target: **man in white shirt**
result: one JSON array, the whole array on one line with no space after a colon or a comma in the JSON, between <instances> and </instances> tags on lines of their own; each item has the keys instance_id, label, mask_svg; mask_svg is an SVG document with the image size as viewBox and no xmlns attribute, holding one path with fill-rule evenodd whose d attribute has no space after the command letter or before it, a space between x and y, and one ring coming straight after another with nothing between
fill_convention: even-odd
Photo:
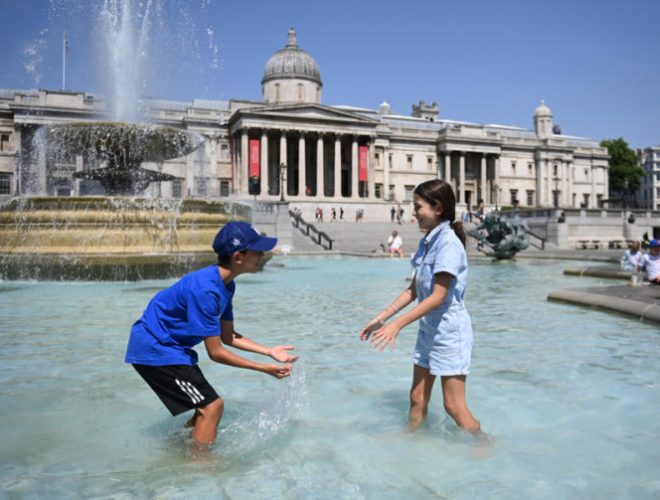
<instances>
[{"instance_id":1,"label":"man in white shirt","mask_svg":"<svg viewBox=\"0 0 660 500\"><path fill-rule=\"evenodd\" d=\"M388 240L389 249L390 257L394 257L395 254L402 258L404 257L402 249L402 240L397 231L394 230Z\"/></svg>"}]
</instances>

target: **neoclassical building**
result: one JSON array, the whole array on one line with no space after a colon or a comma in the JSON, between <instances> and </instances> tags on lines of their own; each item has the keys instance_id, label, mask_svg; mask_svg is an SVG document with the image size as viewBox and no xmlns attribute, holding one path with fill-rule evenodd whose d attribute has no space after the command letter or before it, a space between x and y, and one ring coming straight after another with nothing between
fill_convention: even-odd
<instances>
[{"instance_id":1,"label":"neoclassical building","mask_svg":"<svg viewBox=\"0 0 660 500\"><path fill-rule=\"evenodd\" d=\"M158 165L142 165L172 175L176 179L150 186L143 195L166 197L226 197L266 201L286 200L310 214L315 206L330 207L365 208L368 214L385 217L393 203L409 203L416 184L437 177L452 183L463 208L476 207L480 200L487 206L554 207L598 207L608 194L608 154L594 139L562 135L549 107L542 102L533 112L533 129L472 123L440 118L438 103L417 102L409 115L396 114L385 101L376 109L322 103L323 82L317 61L298 46L295 30L289 30L286 46L276 52L267 62L261 82L263 99L256 101L233 99L228 101L195 99L191 102L149 100L150 121L195 131L204 137L203 145L191 155ZM108 108L100 97L80 92L0 90L0 195L17 196L39 194L66 196L104 194L96 181L76 180L72 174L85 168L85 158L51 158L35 146L34 133L44 124L101 119Z\"/></svg>"}]
</instances>

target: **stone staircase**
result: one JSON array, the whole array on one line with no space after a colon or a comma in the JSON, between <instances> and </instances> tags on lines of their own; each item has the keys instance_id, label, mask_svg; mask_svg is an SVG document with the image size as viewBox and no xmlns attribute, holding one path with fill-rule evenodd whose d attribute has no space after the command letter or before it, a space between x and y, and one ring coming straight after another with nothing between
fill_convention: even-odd
<instances>
[{"instance_id":1,"label":"stone staircase","mask_svg":"<svg viewBox=\"0 0 660 500\"><path fill-rule=\"evenodd\" d=\"M386 242L393 230L397 230L403 241L403 249L406 255L415 251L422 235L416 223L406 223L399 225L395 223L383 222L341 222L335 223L325 222L313 224L317 229L324 232L333 239L333 250L344 252L350 252L370 254L375 253L383 253L381 245L387 246ZM325 251L294 226L293 231L293 243L294 251L298 252Z\"/></svg>"}]
</instances>

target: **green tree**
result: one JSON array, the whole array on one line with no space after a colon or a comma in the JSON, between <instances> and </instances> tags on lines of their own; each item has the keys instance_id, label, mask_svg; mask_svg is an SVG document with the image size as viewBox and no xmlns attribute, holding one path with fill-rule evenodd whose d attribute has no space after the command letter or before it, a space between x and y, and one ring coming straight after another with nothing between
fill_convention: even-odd
<instances>
[{"instance_id":1,"label":"green tree","mask_svg":"<svg viewBox=\"0 0 660 500\"><path fill-rule=\"evenodd\" d=\"M601 141L600 146L607 148L610 156L609 165L609 193L610 199L617 197L622 197L639 189L644 171L639 165L638 159L636 154L622 137L617 139L609 139ZM626 180L628 192L626 194Z\"/></svg>"}]
</instances>

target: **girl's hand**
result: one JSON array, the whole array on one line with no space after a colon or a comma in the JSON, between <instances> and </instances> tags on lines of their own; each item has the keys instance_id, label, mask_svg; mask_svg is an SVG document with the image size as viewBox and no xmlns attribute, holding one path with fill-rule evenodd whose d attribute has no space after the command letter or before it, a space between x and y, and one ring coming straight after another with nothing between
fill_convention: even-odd
<instances>
[{"instance_id":1,"label":"girl's hand","mask_svg":"<svg viewBox=\"0 0 660 500\"><path fill-rule=\"evenodd\" d=\"M299 355L292 355L287 352L295 349L295 346L285 345L273 347L270 351L269 355L272 359L281 363L290 363L294 362L298 359Z\"/></svg>"},{"instance_id":2,"label":"girl's hand","mask_svg":"<svg viewBox=\"0 0 660 500\"><path fill-rule=\"evenodd\" d=\"M391 349L394 350L395 340L399 333L400 329L395 323L391 323L374 332L371 341L373 347L378 349L381 351L389 344L391 344Z\"/></svg>"},{"instance_id":3,"label":"girl's hand","mask_svg":"<svg viewBox=\"0 0 660 500\"><path fill-rule=\"evenodd\" d=\"M365 326L360 333L360 340L365 341L369 339L369 338L374 332L383 327L383 323L379 318L375 318L368 322Z\"/></svg>"},{"instance_id":4,"label":"girl's hand","mask_svg":"<svg viewBox=\"0 0 660 500\"><path fill-rule=\"evenodd\" d=\"M293 367L289 364L282 365L270 364L268 365L264 365L262 371L274 377L279 379L284 378L290 376Z\"/></svg>"}]
</instances>

